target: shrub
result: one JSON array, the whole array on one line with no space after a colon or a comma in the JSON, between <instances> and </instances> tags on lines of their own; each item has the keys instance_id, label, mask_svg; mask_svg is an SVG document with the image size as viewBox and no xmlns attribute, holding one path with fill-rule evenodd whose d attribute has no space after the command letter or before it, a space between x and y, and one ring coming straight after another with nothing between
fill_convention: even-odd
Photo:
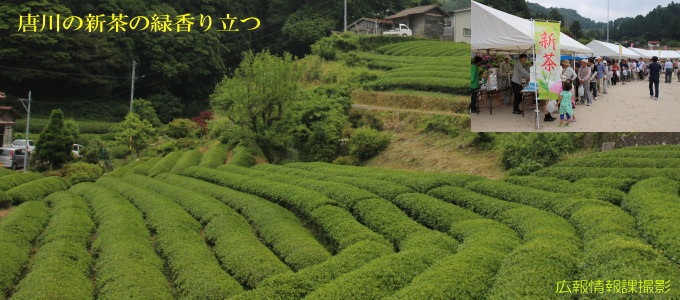
<instances>
[{"instance_id":1,"label":"shrub","mask_svg":"<svg viewBox=\"0 0 680 300\"><path fill-rule=\"evenodd\" d=\"M392 249L384 244L370 241L361 241L351 246L325 261L319 264L305 268L295 273L290 274L276 275L264 280L258 288L239 295L235 299L259 299L272 298L295 299L301 298L325 284L330 282L342 275L355 270L361 267L375 259L394 252Z\"/></svg>"},{"instance_id":2,"label":"shrub","mask_svg":"<svg viewBox=\"0 0 680 300\"><path fill-rule=\"evenodd\" d=\"M103 171L101 167L97 165L86 163L74 163L66 166L66 175L68 179L70 179L72 184L76 184L82 182L94 182L103 175Z\"/></svg>"},{"instance_id":3,"label":"shrub","mask_svg":"<svg viewBox=\"0 0 680 300\"><path fill-rule=\"evenodd\" d=\"M230 158L227 164L240 166L245 167L250 167L255 165L256 161L253 155L254 155L253 150L247 148L243 146L238 146L233 149L231 160Z\"/></svg>"},{"instance_id":4,"label":"shrub","mask_svg":"<svg viewBox=\"0 0 680 300\"><path fill-rule=\"evenodd\" d=\"M149 170L148 175L151 176L155 176L161 173L170 172L182 156L183 156L184 152L180 151L181 152L173 152L169 154L164 157L159 161Z\"/></svg>"},{"instance_id":5,"label":"shrub","mask_svg":"<svg viewBox=\"0 0 680 300\"><path fill-rule=\"evenodd\" d=\"M254 288L264 279L274 275L292 273L289 267L279 260L274 253L258 240L250 225L243 217L223 203L205 194L182 188L148 177L136 175L124 177L125 181L140 187L144 187L170 198L183 207L193 216L204 224L206 238L214 244L213 251L220 260L225 269L239 281L248 286Z\"/></svg>"},{"instance_id":6,"label":"shrub","mask_svg":"<svg viewBox=\"0 0 680 300\"><path fill-rule=\"evenodd\" d=\"M378 242L391 246L383 237L377 234L358 222L347 210L335 206L325 205L314 210L311 215L312 219L323 231L329 241L327 242L335 251L340 251L349 247L359 242L367 240Z\"/></svg>"},{"instance_id":7,"label":"shrub","mask_svg":"<svg viewBox=\"0 0 680 300\"><path fill-rule=\"evenodd\" d=\"M5 192L1 190L0 191L0 208L8 207L12 202L12 197Z\"/></svg>"},{"instance_id":8,"label":"shrub","mask_svg":"<svg viewBox=\"0 0 680 300\"><path fill-rule=\"evenodd\" d=\"M620 178L613 178L585 178L577 180L576 183L586 185L597 187L607 187L620 190L624 192L628 192L630 188L636 181L628 179Z\"/></svg>"},{"instance_id":9,"label":"shrub","mask_svg":"<svg viewBox=\"0 0 680 300\"><path fill-rule=\"evenodd\" d=\"M149 171L163 158L161 157L154 157L147 160L142 163L138 164L130 169L129 173L136 174L144 175L148 175Z\"/></svg>"},{"instance_id":10,"label":"shrub","mask_svg":"<svg viewBox=\"0 0 680 300\"><path fill-rule=\"evenodd\" d=\"M212 168L216 168L216 167L224 164L228 154L225 146L221 144L214 144L208 148L207 152L202 156L199 166L204 167Z\"/></svg>"},{"instance_id":11,"label":"shrub","mask_svg":"<svg viewBox=\"0 0 680 300\"><path fill-rule=\"evenodd\" d=\"M126 164L127 165L120 166L116 168L112 171L108 173L108 175L113 176L119 177L127 174L135 167L145 162L144 160L139 159L134 161L133 161Z\"/></svg>"},{"instance_id":12,"label":"shrub","mask_svg":"<svg viewBox=\"0 0 680 300\"><path fill-rule=\"evenodd\" d=\"M145 299L151 295L158 299L173 299L172 293L168 287L166 279L162 271L164 263L157 255L149 241L151 238L147 229L141 212L135 208L132 204L117 193L92 183L82 183L73 187L71 191L80 195L88 201L94 213L94 219L97 224L96 233L96 239L92 245L92 250L97 258L94 269L98 294L98 298L108 299L135 298Z\"/></svg>"},{"instance_id":13,"label":"shrub","mask_svg":"<svg viewBox=\"0 0 680 300\"><path fill-rule=\"evenodd\" d=\"M573 183L568 181L555 178L547 177L521 176L514 177L506 177L505 181L515 184L524 186L558 193L569 194L585 198L591 198L606 201L614 204L619 205L625 195L622 191L604 187L593 187L585 184Z\"/></svg>"},{"instance_id":14,"label":"shrub","mask_svg":"<svg viewBox=\"0 0 680 300\"><path fill-rule=\"evenodd\" d=\"M16 186L32 181L43 178L45 177L39 173L32 173L14 173L10 175L5 176L4 175L0 181L0 190L8 191L10 189Z\"/></svg>"},{"instance_id":15,"label":"shrub","mask_svg":"<svg viewBox=\"0 0 680 300\"><path fill-rule=\"evenodd\" d=\"M195 137L195 131L196 123L188 119L179 118L177 119L173 119L168 125L166 130L166 134L170 137L178 139L181 138Z\"/></svg>"},{"instance_id":16,"label":"shrub","mask_svg":"<svg viewBox=\"0 0 680 300\"><path fill-rule=\"evenodd\" d=\"M159 155L166 155L173 152L177 151L179 149L176 143L176 141L168 141L156 147L155 148L155 152Z\"/></svg>"},{"instance_id":17,"label":"shrub","mask_svg":"<svg viewBox=\"0 0 680 300\"><path fill-rule=\"evenodd\" d=\"M8 175L15 174L15 172L9 169L4 168L0 168L0 177L2 177Z\"/></svg>"},{"instance_id":18,"label":"shrub","mask_svg":"<svg viewBox=\"0 0 680 300\"><path fill-rule=\"evenodd\" d=\"M366 160L374 157L387 148L391 140L390 134L382 133L374 129L367 127L363 127L355 130L352 136L349 140L349 154L361 161Z\"/></svg>"},{"instance_id":19,"label":"shrub","mask_svg":"<svg viewBox=\"0 0 680 300\"><path fill-rule=\"evenodd\" d=\"M514 169L519 167L525 170L531 170L535 169L536 164L546 167L555 163L563 154L568 153L576 149L577 145L573 135L566 133L552 133L548 134L512 134L504 136L500 143L499 147L501 149L501 162L506 169ZM518 170L516 174L527 174Z\"/></svg>"},{"instance_id":20,"label":"shrub","mask_svg":"<svg viewBox=\"0 0 680 300\"><path fill-rule=\"evenodd\" d=\"M503 261L497 273L495 282L487 297L497 297L501 298L510 295L514 298L541 297L554 297L553 292L547 286L564 278L569 278L576 273L580 248L580 241L573 227L565 220L551 213L516 203L504 201L473 192L460 187L449 186L438 188L430 191L429 195L460 206L507 225L519 233L525 243L516 247ZM460 247L460 252L465 251L466 242ZM516 286L522 282L526 283L521 289ZM450 232L455 233L457 228L453 228Z\"/></svg>"},{"instance_id":21,"label":"shrub","mask_svg":"<svg viewBox=\"0 0 680 300\"><path fill-rule=\"evenodd\" d=\"M147 224L156 231L155 242L166 259L169 269L173 276L175 284L178 288L178 297L209 299L222 299L242 291L241 285L232 277L222 270L214 255L199 233L201 226L193 218L171 199L124 182L113 177L104 177L97 182L122 194L132 202L145 214Z\"/></svg>"},{"instance_id":22,"label":"shrub","mask_svg":"<svg viewBox=\"0 0 680 300\"><path fill-rule=\"evenodd\" d=\"M170 172L177 173L181 173L185 169L192 166L197 166L200 162L203 155L200 151L196 150L192 150L184 153L173 167Z\"/></svg>"},{"instance_id":23,"label":"shrub","mask_svg":"<svg viewBox=\"0 0 680 300\"><path fill-rule=\"evenodd\" d=\"M355 157L351 156L340 156L333 160L333 164L344 165L349 165L354 166L359 164L359 162Z\"/></svg>"},{"instance_id":24,"label":"shrub","mask_svg":"<svg viewBox=\"0 0 680 300\"><path fill-rule=\"evenodd\" d=\"M248 219L266 244L271 246L274 252L289 266L295 271L323 262L331 256L328 252L301 223L304 223L288 210L276 204L255 196L239 192L200 180L171 174L162 174L157 178L172 184L184 186L192 190L208 194L218 199L236 210Z\"/></svg>"},{"instance_id":25,"label":"shrub","mask_svg":"<svg viewBox=\"0 0 680 300\"><path fill-rule=\"evenodd\" d=\"M311 45L311 53L320 57L326 60L335 60L338 52L334 45L333 41L327 38L322 38L315 43Z\"/></svg>"},{"instance_id":26,"label":"shrub","mask_svg":"<svg viewBox=\"0 0 680 300\"><path fill-rule=\"evenodd\" d=\"M11 196L15 202L19 203L34 200L40 200L44 197L54 192L68 189L70 186L70 182L62 177L48 177L25 183L7 191L7 194Z\"/></svg>"},{"instance_id":27,"label":"shrub","mask_svg":"<svg viewBox=\"0 0 680 300\"><path fill-rule=\"evenodd\" d=\"M680 199L678 195L678 191L680 187L677 182L666 178L652 178L639 182L633 186L621 206L630 212L636 218L638 226L643 236L656 248L661 250L665 255L676 263L680 263L680 253L676 250L680 249L680 223L676 221L680 213Z\"/></svg>"},{"instance_id":28,"label":"shrub","mask_svg":"<svg viewBox=\"0 0 680 300\"><path fill-rule=\"evenodd\" d=\"M108 147L110 155L114 158L119 159L123 158L132 153L131 152L131 151L127 145L116 145Z\"/></svg>"},{"instance_id":29,"label":"shrub","mask_svg":"<svg viewBox=\"0 0 680 300\"><path fill-rule=\"evenodd\" d=\"M340 276L335 280L321 287L307 296L312 299L375 299L387 297L404 286L411 282L412 279L422 272L427 269L444 255L446 251L436 249L421 249L401 252L383 256L372 261L360 268Z\"/></svg>"},{"instance_id":30,"label":"shrub","mask_svg":"<svg viewBox=\"0 0 680 300\"><path fill-rule=\"evenodd\" d=\"M32 242L40 233L49 219L48 208L43 202L31 201L22 204L17 207L0 222L0 249L3 249L0 258L0 297L5 298L14 288L14 284L20 277L22 271L28 262L30 253L33 248Z\"/></svg>"},{"instance_id":31,"label":"shrub","mask_svg":"<svg viewBox=\"0 0 680 300\"><path fill-rule=\"evenodd\" d=\"M71 193L65 192L58 192L48 196L47 201L52 204L52 216L44 232L40 238L41 247L32 259L32 263L26 276L17 286L12 298L21 299L43 299L52 298L73 299L94 298L94 289L88 276L93 259L88 252L88 246L94 226L93 222L90 217L90 210L86 202L81 198Z\"/></svg>"},{"instance_id":32,"label":"shrub","mask_svg":"<svg viewBox=\"0 0 680 300\"><path fill-rule=\"evenodd\" d=\"M274 202L283 205L302 216L308 217L314 209L327 204L334 204L336 202L316 192L294 186L275 182L258 178L253 178L228 172L223 172L211 169L200 167L189 167L182 174L226 186L244 192L256 195Z\"/></svg>"},{"instance_id":33,"label":"shrub","mask_svg":"<svg viewBox=\"0 0 680 300\"><path fill-rule=\"evenodd\" d=\"M555 177L571 181L574 181L585 178L606 178L610 177L626 179L637 181L655 177L668 177L676 180L680 180L680 168L598 168L576 167L551 167L537 172L531 175L545 177Z\"/></svg>"}]
</instances>

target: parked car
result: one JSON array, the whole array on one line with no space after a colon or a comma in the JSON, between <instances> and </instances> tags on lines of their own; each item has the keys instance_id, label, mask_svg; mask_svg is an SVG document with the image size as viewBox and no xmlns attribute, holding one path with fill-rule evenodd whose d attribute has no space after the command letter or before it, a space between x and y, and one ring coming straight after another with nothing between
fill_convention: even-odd
<instances>
[{"instance_id":1,"label":"parked car","mask_svg":"<svg viewBox=\"0 0 680 300\"><path fill-rule=\"evenodd\" d=\"M13 169L24 168L24 162L26 151L24 148L12 147L2 147L0 150L0 167L3 167Z\"/></svg>"},{"instance_id":2,"label":"parked car","mask_svg":"<svg viewBox=\"0 0 680 300\"><path fill-rule=\"evenodd\" d=\"M17 139L19 140L15 140L12 144L12 147L25 148L26 146L26 140L24 139ZM31 153L35 150L35 144L33 140L28 140L28 152Z\"/></svg>"},{"instance_id":3,"label":"parked car","mask_svg":"<svg viewBox=\"0 0 680 300\"><path fill-rule=\"evenodd\" d=\"M80 153L84 147L85 146L83 146L79 144L73 144L72 152L74 156L76 158L80 156Z\"/></svg>"},{"instance_id":4,"label":"parked car","mask_svg":"<svg viewBox=\"0 0 680 300\"><path fill-rule=\"evenodd\" d=\"M411 29L405 24L399 24L399 26L394 30L387 31L383 32L383 35L391 35L408 36L412 36L413 34Z\"/></svg>"}]
</instances>

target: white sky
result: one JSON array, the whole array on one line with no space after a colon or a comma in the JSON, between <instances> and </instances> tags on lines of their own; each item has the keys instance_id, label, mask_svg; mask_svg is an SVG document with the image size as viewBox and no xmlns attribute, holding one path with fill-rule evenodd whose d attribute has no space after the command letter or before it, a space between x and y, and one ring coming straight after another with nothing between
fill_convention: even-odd
<instances>
[{"instance_id":1,"label":"white sky","mask_svg":"<svg viewBox=\"0 0 680 300\"><path fill-rule=\"evenodd\" d=\"M537 3L545 7L554 7L575 9L580 15L598 22L606 22L607 18L607 0L573 0L569 1L559 0L528 0L528 2ZM666 7L672 0L610 0L610 20L614 20L621 17L634 17L638 15L645 15L659 5Z\"/></svg>"}]
</instances>

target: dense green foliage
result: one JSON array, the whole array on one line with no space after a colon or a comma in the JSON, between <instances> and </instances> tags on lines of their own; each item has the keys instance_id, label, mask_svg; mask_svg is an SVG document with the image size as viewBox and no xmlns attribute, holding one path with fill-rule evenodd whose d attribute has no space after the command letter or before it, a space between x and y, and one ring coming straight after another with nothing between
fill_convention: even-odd
<instances>
[{"instance_id":1,"label":"dense green foliage","mask_svg":"<svg viewBox=\"0 0 680 300\"><path fill-rule=\"evenodd\" d=\"M93 182L103 175L103 171L101 167L97 165L86 163L81 162L68 165L65 169L66 173L66 177L70 180L72 184L77 184L83 182Z\"/></svg>"},{"instance_id":2,"label":"dense green foliage","mask_svg":"<svg viewBox=\"0 0 680 300\"><path fill-rule=\"evenodd\" d=\"M171 172L176 173L181 173L185 169L192 166L198 166L201 161L204 154L197 150L189 150L191 151L184 152L173 167L172 166Z\"/></svg>"},{"instance_id":3,"label":"dense green foliage","mask_svg":"<svg viewBox=\"0 0 680 300\"><path fill-rule=\"evenodd\" d=\"M152 124L145 120L140 119L138 115L134 113L129 113L125 118L125 120L115 125L112 129L116 141L121 144L126 145L131 149L135 151L139 158L140 151L147 146L148 141L155 131Z\"/></svg>"},{"instance_id":4,"label":"dense green foliage","mask_svg":"<svg viewBox=\"0 0 680 300\"><path fill-rule=\"evenodd\" d=\"M123 197L112 191L92 183L84 183L74 186L71 191L80 195L87 200L92 208L94 221L97 225L96 238L92 245L92 249L97 258L95 265L96 274L95 281L99 298L106 299L117 299L129 297L139 299L172 299L172 293L163 272L163 262L157 255L151 243L149 243L150 235L145 225L142 213Z\"/></svg>"},{"instance_id":5,"label":"dense green foliage","mask_svg":"<svg viewBox=\"0 0 680 300\"><path fill-rule=\"evenodd\" d=\"M48 177L39 179L22 184L7 191L7 194L13 198L13 201L19 203L34 200L40 200L46 196L54 192L68 189L71 185L70 181L61 177Z\"/></svg>"},{"instance_id":6,"label":"dense green foliage","mask_svg":"<svg viewBox=\"0 0 680 300\"><path fill-rule=\"evenodd\" d=\"M227 164L245 167L250 167L255 165L256 161L254 155L254 151L248 147L239 145L232 150L232 155Z\"/></svg>"},{"instance_id":7,"label":"dense green foliage","mask_svg":"<svg viewBox=\"0 0 680 300\"><path fill-rule=\"evenodd\" d=\"M214 144L209 147L207 151L202 157L199 166L211 168L215 168L216 167L224 164L228 154L225 146L221 144Z\"/></svg>"},{"instance_id":8,"label":"dense green foliage","mask_svg":"<svg viewBox=\"0 0 680 300\"><path fill-rule=\"evenodd\" d=\"M71 134L64 125L63 114L62 110L53 110L49 122L43 131L41 132L40 137L36 144L35 159L46 165L51 169L58 168L71 158L71 152L72 144L75 143Z\"/></svg>"},{"instance_id":9,"label":"dense green foliage","mask_svg":"<svg viewBox=\"0 0 680 300\"><path fill-rule=\"evenodd\" d=\"M16 186L35 180L45 177L39 173L17 173L12 171L12 174L4 176L3 175L0 181L0 190L6 191Z\"/></svg>"},{"instance_id":10,"label":"dense green foliage","mask_svg":"<svg viewBox=\"0 0 680 300\"><path fill-rule=\"evenodd\" d=\"M0 298L6 298L13 289L16 282L20 277L22 271L28 262L30 253L33 248L32 243L42 231L49 218L48 208L44 203L35 201L30 201L17 206L9 215L0 221L0 249L3 249L0 259Z\"/></svg>"},{"instance_id":11,"label":"dense green foliage","mask_svg":"<svg viewBox=\"0 0 680 300\"><path fill-rule=\"evenodd\" d=\"M178 152L173 152L169 154L164 157L153 166L148 172L148 176L155 176L161 173L170 172L176 164L184 154L186 152L180 151Z\"/></svg>"},{"instance_id":12,"label":"dense green foliage","mask_svg":"<svg viewBox=\"0 0 680 300\"><path fill-rule=\"evenodd\" d=\"M90 209L86 201L74 194L67 192L59 192L51 195L46 199L52 205L50 221L40 237L40 248L33 258L27 274L16 287L16 291L13 295L12 299L46 299L50 298L71 299L94 298L94 287L89 279L90 268L94 260L88 251L92 233L94 229L94 223L90 217Z\"/></svg>"}]
</instances>

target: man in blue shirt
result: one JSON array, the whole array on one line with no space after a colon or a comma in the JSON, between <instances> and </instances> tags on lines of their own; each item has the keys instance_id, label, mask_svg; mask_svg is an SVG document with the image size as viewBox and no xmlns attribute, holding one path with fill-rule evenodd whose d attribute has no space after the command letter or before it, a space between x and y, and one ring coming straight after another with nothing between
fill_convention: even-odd
<instances>
[{"instance_id":1,"label":"man in blue shirt","mask_svg":"<svg viewBox=\"0 0 680 300\"><path fill-rule=\"evenodd\" d=\"M660 72L662 68L658 61L658 57L654 56L651 63L648 68L649 72L649 82L650 98L655 98L653 99L658 100L659 94L659 88ZM656 90L654 92L653 86Z\"/></svg>"},{"instance_id":2,"label":"man in blue shirt","mask_svg":"<svg viewBox=\"0 0 680 300\"><path fill-rule=\"evenodd\" d=\"M672 61L669 59L667 59L664 68L666 74L665 75L665 82L667 83L671 83L672 79L673 65Z\"/></svg>"},{"instance_id":3,"label":"man in blue shirt","mask_svg":"<svg viewBox=\"0 0 680 300\"><path fill-rule=\"evenodd\" d=\"M601 57L597 57L596 61L597 61L596 67L597 75L596 74L597 82L597 90L599 91L603 91L603 94L607 94L607 86L605 80L605 79L607 72L607 67L603 62Z\"/></svg>"}]
</instances>

